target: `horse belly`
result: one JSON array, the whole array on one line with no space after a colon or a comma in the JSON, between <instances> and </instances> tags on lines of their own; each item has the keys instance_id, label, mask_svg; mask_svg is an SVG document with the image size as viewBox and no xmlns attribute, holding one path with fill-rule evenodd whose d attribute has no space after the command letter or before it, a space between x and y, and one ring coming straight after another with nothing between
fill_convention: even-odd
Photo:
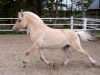
<instances>
[{"instance_id":1,"label":"horse belly","mask_svg":"<svg viewBox=\"0 0 100 75\"><path fill-rule=\"evenodd\" d=\"M59 35L61 34L57 35L56 34L52 35L54 34L50 35L50 34L47 36L46 37L44 40L43 44L43 48L50 48L48 49L54 48L52 49L56 48L60 48L64 47L67 43L67 39L66 38L63 34Z\"/></svg>"}]
</instances>

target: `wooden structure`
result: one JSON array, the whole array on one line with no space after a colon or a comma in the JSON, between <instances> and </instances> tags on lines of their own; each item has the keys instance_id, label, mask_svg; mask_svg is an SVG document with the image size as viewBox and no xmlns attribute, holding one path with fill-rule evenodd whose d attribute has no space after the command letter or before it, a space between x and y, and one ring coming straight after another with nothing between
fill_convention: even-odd
<instances>
[{"instance_id":1,"label":"wooden structure","mask_svg":"<svg viewBox=\"0 0 100 75\"><path fill-rule=\"evenodd\" d=\"M100 0L94 0L90 6L88 7L87 11L88 15L94 18L100 18Z\"/></svg>"}]
</instances>

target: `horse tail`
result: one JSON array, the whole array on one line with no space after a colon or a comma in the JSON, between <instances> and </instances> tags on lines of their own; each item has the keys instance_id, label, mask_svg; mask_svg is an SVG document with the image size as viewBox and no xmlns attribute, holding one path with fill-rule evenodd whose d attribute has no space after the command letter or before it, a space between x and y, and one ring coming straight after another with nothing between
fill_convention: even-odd
<instances>
[{"instance_id":1,"label":"horse tail","mask_svg":"<svg viewBox=\"0 0 100 75\"><path fill-rule=\"evenodd\" d=\"M84 31L78 31L77 33L81 38L83 41L94 40L94 37L89 34L91 33Z\"/></svg>"}]
</instances>

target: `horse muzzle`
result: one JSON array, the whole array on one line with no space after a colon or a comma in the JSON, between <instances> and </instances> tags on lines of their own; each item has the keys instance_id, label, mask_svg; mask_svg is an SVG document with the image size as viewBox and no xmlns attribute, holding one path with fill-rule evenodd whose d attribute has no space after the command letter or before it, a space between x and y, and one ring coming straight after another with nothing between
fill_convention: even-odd
<instances>
[{"instance_id":1,"label":"horse muzzle","mask_svg":"<svg viewBox=\"0 0 100 75\"><path fill-rule=\"evenodd\" d=\"M18 32L18 28L14 28L13 26L12 30L15 32Z\"/></svg>"}]
</instances>

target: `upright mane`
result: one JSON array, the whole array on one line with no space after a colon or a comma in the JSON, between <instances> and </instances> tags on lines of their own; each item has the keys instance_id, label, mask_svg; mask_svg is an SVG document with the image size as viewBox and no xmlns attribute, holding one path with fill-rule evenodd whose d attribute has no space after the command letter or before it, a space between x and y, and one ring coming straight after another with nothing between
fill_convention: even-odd
<instances>
[{"instance_id":1,"label":"upright mane","mask_svg":"<svg viewBox=\"0 0 100 75\"><path fill-rule=\"evenodd\" d=\"M27 11L24 12L24 14L27 15L25 16L29 18L27 19L31 19L29 20L33 21L37 22L37 20L39 24L44 24L43 20L37 15L34 13Z\"/></svg>"}]
</instances>

